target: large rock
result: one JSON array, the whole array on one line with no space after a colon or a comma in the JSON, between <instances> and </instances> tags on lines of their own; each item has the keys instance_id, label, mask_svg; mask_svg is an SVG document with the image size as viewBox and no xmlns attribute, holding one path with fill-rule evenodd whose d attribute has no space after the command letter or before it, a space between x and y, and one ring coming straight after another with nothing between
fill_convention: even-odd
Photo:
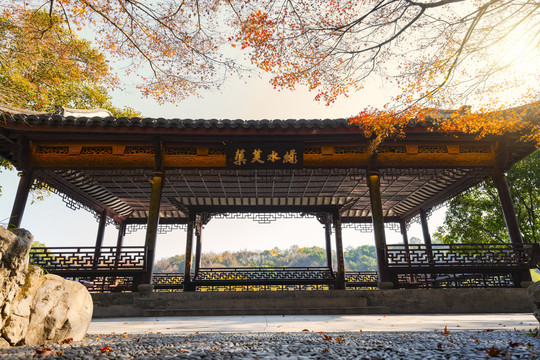
<instances>
[{"instance_id":1,"label":"large rock","mask_svg":"<svg viewBox=\"0 0 540 360\"><path fill-rule=\"evenodd\" d=\"M32 235L24 230L17 230L13 234L0 226L0 247L1 251L0 266L0 303L1 317L0 321L2 338L12 345L31 345L57 341L67 338L79 340L84 337L91 321L93 308L92 299L86 288L78 282L69 281L55 275L43 275L43 271L39 268L28 264L29 252L33 239Z\"/></svg>"}]
</instances>

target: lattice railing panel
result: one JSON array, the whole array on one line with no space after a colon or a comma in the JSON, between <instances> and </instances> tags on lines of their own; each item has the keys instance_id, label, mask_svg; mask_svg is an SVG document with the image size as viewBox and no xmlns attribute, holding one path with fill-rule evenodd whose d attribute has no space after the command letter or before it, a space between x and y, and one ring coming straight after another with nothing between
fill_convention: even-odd
<instances>
[{"instance_id":1,"label":"lattice railing panel","mask_svg":"<svg viewBox=\"0 0 540 360\"><path fill-rule=\"evenodd\" d=\"M331 289L328 285L314 284L300 285L302 284L297 284L293 285L231 285L209 286L197 286L196 289L198 291L233 291L237 292L256 291L322 291Z\"/></svg>"},{"instance_id":2,"label":"lattice railing panel","mask_svg":"<svg viewBox=\"0 0 540 360\"><path fill-rule=\"evenodd\" d=\"M398 274L398 287L403 288L503 288L516 287L511 272L483 273L435 273L407 274Z\"/></svg>"},{"instance_id":3,"label":"lattice railing panel","mask_svg":"<svg viewBox=\"0 0 540 360\"><path fill-rule=\"evenodd\" d=\"M92 277L78 276L76 277L65 277L67 279L79 282L85 286L89 292L97 293L114 292L130 292L136 290L135 287L136 282L133 276L102 276Z\"/></svg>"},{"instance_id":4,"label":"lattice railing panel","mask_svg":"<svg viewBox=\"0 0 540 360\"><path fill-rule=\"evenodd\" d=\"M152 283L156 291L180 291L183 289L184 281L184 273L154 273L152 277Z\"/></svg>"},{"instance_id":5,"label":"lattice railing panel","mask_svg":"<svg viewBox=\"0 0 540 360\"><path fill-rule=\"evenodd\" d=\"M224 280L229 281L247 280L266 281L270 280L277 281L312 280L330 280L335 279L332 270L326 267L273 267L263 268L240 267L238 268L201 268L194 280Z\"/></svg>"},{"instance_id":6,"label":"lattice railing panel","mask_svg":"<svg viewBox=\"0 0 540 360\"><path fill-rule=\"evenodd\" d=\"M386 250L388 265L390 268L395 267L421 267L434 266L440 268L452 267L456 268L461 266L468 267L528 267L532 259L530 247L517 247L510 244L450 244L446 245L436 244L432 245L431 249L425 245L415 245L387 245Z\"/></svg>"},{"instance_id":7,"label":"lattice railing panel","mask_svg":"<svg viewBox=\"0 0 540 360\"><path fill-rule=\"evenodd\" d=\"M146 251L144 247L123 247L121 252L118 255L116 247L103 247L100 249L93 247L33 247L30 252L30 260L33 265L39 266L50 272L65 271L84 271L90 274L94 271L122 270L137 271L144 271L146 268Z\"/></svg>"}]
</instances>

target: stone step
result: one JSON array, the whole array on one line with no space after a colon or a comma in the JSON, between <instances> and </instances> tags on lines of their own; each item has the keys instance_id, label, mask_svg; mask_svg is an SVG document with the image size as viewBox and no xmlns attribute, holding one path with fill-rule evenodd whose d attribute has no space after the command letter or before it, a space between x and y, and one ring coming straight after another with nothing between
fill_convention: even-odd
<instances>
[{"instance_id":1,"label":"stone step","mask_svg":"<svg viewBox=\"0 0 540 360\"><path fill-rule=\"evenodd\" d=\"M389 308L384 306L360 306L358 307L322 307L312 308L308 307L290 308L206 308L190 308L164 309L160 310L154 309L143 310L143 316L155 317L176 316L217 316L240 315L353 315L384 314L389 313Z\"/></svg>"},{"instance_id":2,"label":"stone step","mask_svg":"<svg viewBox=\"0 0 540 360\"><path fill-rule=\"evenodd\" d=\"M167 301L138 301L137 305L143 308L162 309L202 308L255 309L263 308L274 309L282 309L289 308L293 309L304 308L347 308L368 307L367 300L359 297L344 298L340 297L334 298L328 298L323 297L319 298L269 298L271 299L260 298L212 299L207 298L199 299L188 299L184 298L174 299L167 299Z\"/></svg>"}]
</instances>

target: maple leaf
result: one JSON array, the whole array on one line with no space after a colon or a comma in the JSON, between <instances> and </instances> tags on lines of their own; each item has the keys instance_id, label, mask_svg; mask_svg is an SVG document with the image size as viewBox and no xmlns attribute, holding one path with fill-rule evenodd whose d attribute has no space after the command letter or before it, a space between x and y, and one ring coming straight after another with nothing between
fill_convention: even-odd
<instances>
[{"instance_id":1,"label":"maple leaf","mask_svg":"<svg viewBox=\"0 0 540 360\"><path fill-rule=\"evenodd\" d=\"M444 335L449 335L450 334L450 330L449 332L446 325L443 332Z\"/></svg>"},{"instance_id":2,"label":"maple leaf","mask_svg":"<svg viewBox=\"0 0 540 360\"><path fill-rule=\"evenodd\" d=\"M108 352L112 351L109 345L106 345L105 347L98 349L102 352L100 353Z\"/></svg>"},{"instance_id":3,"label":"maple leaf","mask_svg":"<svg viewBox=\"0 0 540 360\"><path fill-rule=\"evenodd\" d=\"M326 341L331 341L332 339L332 337L327 335L323 335L323 339Z\"/></svg>"},{"instance_id":4,"label":"maple leaf","mask_svg":"<svg viewBox=\"0 0 540 360\"><path fill-rule=\"evenodd\" d=\"M493 346L489 349L484 349L489 356L492 357L496 357L500 355L503 351L503 349L497 349Z\"/></svg>"},{"instance_id":5,"label":"maple leaf","mask_svg":"<svg viewBox=\"0 0 540 360\"><path fill-rule=\"evenodd\" d=\"M342 342L345 340L343 338L339 337L338 337L334 340L338 342Z\"/></svg>"}]
</instances>

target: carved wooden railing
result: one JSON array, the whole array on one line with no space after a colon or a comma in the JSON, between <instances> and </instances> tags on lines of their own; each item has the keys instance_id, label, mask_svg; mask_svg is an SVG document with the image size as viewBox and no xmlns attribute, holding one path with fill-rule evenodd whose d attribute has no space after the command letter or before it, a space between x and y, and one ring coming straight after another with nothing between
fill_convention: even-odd
<instances>
[{"instance_id":1,"label":"carved wooden railing","mask_svg":"<svg viewBox=\"0 0 540 360\"><path fill-rule=\"evenodd\" d=\"M386 246L387 263L388 269L394 283L403 288L428 288L432 287L449 288L478 287L519 287L525 273L536 265L540 254L538 246L525 245L519 246L508 244L434 244L430 246L422 245L390 245Z\"/></svg>"},{"instance_id":2,"label":"carved wooden railing","mask_svg":"<svg viewBox=\"0 0 540 360\"><path fill-rule=\"evenodd\" d=\"M147 252L144 247L123 247L119 254L116 247L103 247L99 249L92 247L33 247L30 252L30 260L31 264L41 267L47 272L78 281L85 285L90 291L95 292L131 291L135 290L147 268L146 264Z\"/></svg>"},{"instance_id":3,"label":"carved wooden railing","mask_svg":"<svg viewBox=\"0 0 540 360\"><path fill-rule=\"evenodd\" d=\"M194 285L225 285L229 284L242 285L297 285L320 284L334 284L336 279L332 270L327 267L236 267L234 268L200 268L192 281Z\"/></svg>"}]
</instances>

